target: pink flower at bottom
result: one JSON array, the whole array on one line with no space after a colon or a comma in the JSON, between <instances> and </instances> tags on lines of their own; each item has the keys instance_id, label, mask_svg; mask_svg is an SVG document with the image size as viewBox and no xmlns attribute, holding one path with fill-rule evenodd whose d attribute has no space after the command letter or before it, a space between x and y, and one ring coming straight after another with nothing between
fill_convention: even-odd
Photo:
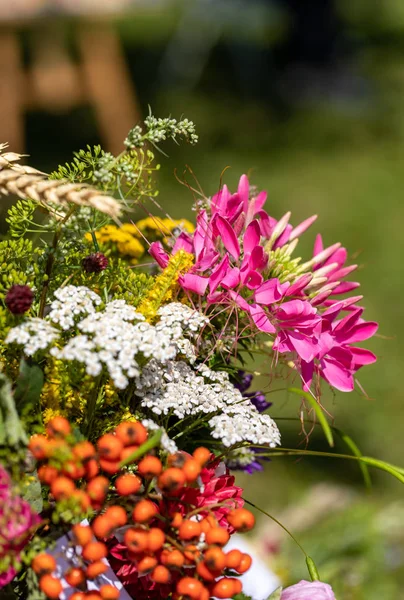
<instances>
[{"instance_id":1,"label":"pink flower at bottom","mask_svg":"<svg viewBox=\"0 0 404 600\"><path fill-rule=\"evenodd\" d=\"M325 583L318 581L310 582L303 580L298 583L284 590L281 596L281 600L336 600L331 586Z\"/></svg>"}]
</instances>

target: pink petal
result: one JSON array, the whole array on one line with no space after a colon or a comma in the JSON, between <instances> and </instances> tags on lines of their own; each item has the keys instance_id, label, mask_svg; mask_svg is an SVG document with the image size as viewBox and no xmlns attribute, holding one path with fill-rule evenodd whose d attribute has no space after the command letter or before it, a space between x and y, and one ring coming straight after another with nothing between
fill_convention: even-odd
<instances>
[{"instance_id":1,"label":"pink petal","mask_svg":"<svg viewBox=\"0 0 404 600\"><path fill-rule=\"evenodd\" d=\"M341 342L345 344L359 342L366 340L373 336L376 332L378 328L378 323L374 322L364 322L358 324L353 327L344 335L344 331L339 335L337 335L337 339L341 340Z\"/></svg>"},{"instance_id":2,"label":"pink petal","mask_svg":"<svg viewBox=\"0 0 404 600\"><path fill-rule=\"evenodd\" d=\"M350 266L339 269L331 273L328 277L328 281L330 282L334 281L341 280L355 270L356 270L358 265L355 264Z\"/></svg>"},{"instance_id":3,"label":"pink petal","mask_svg":"<svg viewBox=\"0 0 404 600\"><path fill-rule=\"evenodd\" d=\"M303 275L292 284L287 290L286 294L288 297L291 296L296 295L304 289L312 279L312 274L308 273Z\"/></svg>"},{"instance_id":4,"label":"pink petal","mask_svg":"<svg viewBox=\"0 0 404 600\"><path fill-rule=\"evenodd\" d=\"M216 194L212 197L211 202L212 216L217 212L221 213L231 195L226 185L224 185L222 189Z\"/></svg>"},{"instance_id":5,"label":"pink petal","mask_svg":"<svg viewBox=\"0 0 404 600\"><path fill-rule=\"evenodd\" d=\"M347 250L343 247L341 247L335 251L325 262L325 265L333 263L338 263L339 267L343 265L347 259Z\"/></svg>"},{"instance_id":6,"label":"pink petal","mask_svg":"<svg viewBox=\"0 0 404 600\"><path fill-rule=\"evenodd\" d=\"M237 260L240 255L240 249L238 241L235 233L232 228L229 224L224 218L216 214L214 223L221 237L224 246L229 253Z\"/></svg>"},{"instance_id":7,"label":"pink petal","mask_svg":"<svg viewBox=\"0 0 404 600\"><path fill-rule=\"evenodd\" d=\"M153 242L150 246L148 251L150 255L154 258L161 268L165 268L168 264L169 260L169 256L164 249L161 242Z\"/></svg>"},{"instance_id":8,"label":"pink petal","mask_svg":"<svg viewBox=\"0 0 404 600\"><path fill-rule=\"evenodd\" d=\"M307 362L303 360L301 360L300 367L301 376L304 384L303 387L304 390L307 391L309 390L311 385L314 371L314 361Z\"/></svg>"},{"instance_id":9,"label":"pink petal","mask_svg":"<svg viewBox=\"0 0 404 600\"><path fill-rule=\"evenodd\" d=\"M285 291L289 288L289 283L281 284L277 278L273 278L265 282L256 290L254 295L255 301L261 304L268 305L273 303L278 302L283 298Z\"/></svg>"},{"instance_id":10,"label":"pink petal","mask_svg":"<svg viewBox=\"0 0 404 600\"><path fill-rule=\"evenodd\" d=\"M332 293L333 295L337 295L347 293L359 287L361 283L355 282L342 282L341 284L334 289Z\"/></svg>"},{"instance_id":11,"label":"pink petal","mask_svg":"<svg viewBox=\"0 0 404 600\"><path fill-rule=\"evenodd\" d=\"M208 245L204 242L209 241L208 232L211 238L212 234L208 221L208 217L206 211L202 210L199 214L197 218L197 224L193 239L194 243L195 254L197 258L198 258L203 249ZM214 246L211 242L210 246Z\"/></svg>"},{"instance_id":12,"label":"pink petal","mask_svg":"<svg viewBox=\"0 0 404 600\"><path fill-rule=\"evenodd\" d=\"M243 310L246 312L250 312L250 306L242 296L238 293L232 290L231 289L228 293L229 297Z\"/></svg>"},{"instance_id":13,"label":"pink petal","mask_svg":"<svg viewBox=\"0 0 404 600\"><path fill-rule=\"evenodd\" d=\"M332 588L328 584L318 581L310 582L303 580L297 584L287 588L281 593L281 600L336 600Z\"/></svg>"},{"instance_id":14,"label":"pink petal","mask_svg":"<svg viewBox=\"0 0 404 600\"><path fill-rule=\"evenodd\" d=\"M274 228L277 222L274 218L270 217L264 210L260 210L256 215L260 217L259 224L260 222L261 235L266 238L269 239Z\"/></svg>"},{"instance_id":15,"label":"pink petal","mask_svg":"<svg viewBox=\"0 0 404 600\"><path fill-rule=\"evenodd\" d=\"M290 241L289 238L290 238L290 234L293 228L289 223L285 228L283 232L278 238L275 243L273 247L274 250L281 247Z\"/></svg>"},{"instance_id":16,"label":"pink petal","mask_svg":"<svg viewBox=\"0 0 404 600\"><path fill-rule=\"evenodd\" d=\"M221 286L226 289L233 288L237 287L239 285L240 281L240 271L238 268L229 269L226 275L222 280L221 282Z\"/></svg>"},{"instance_id":17,"label":"pink petal","mask_svg":"<svg viewBox=\"0 0 404 600\"><path fill-rule=\"evenodd\" d=\"M267 199L267 192L261 191L257 197L253 198L250 202L247 213L246 220L246 224L248 225L257 213L261 210L265 203Z\"/></svg>"},{"instance_id":18,"label":"pink petal","mask_svg":"<svg viewBox=\"0 0 404 600\"><path fill-rule=\"evenodd\" d=\"M209 285L211 293L212 293L217 289L229 268L229 260L228 255L225 255L221 262L217 265L209 278Z\"/></svg>"},{"instance_id":19,"label":"pink petal","mask_svg":"<svg viewBox=\"0 0 404 600\"><path fill-rule=\"evenodd\" d=\"M209 281L209 279L195 274L187 273L179 277L179 282L182 287L187 290L191 292L197 293L199 295L204 295Z\"/></svg>"},{"instance_id":20,"label":"pink petal","mask_svg":"<svg viewBox=\"0 0 404 600\"><path fill-rule=\"evenodd\" d=\"M321 234L318 234L316 237L314 245L313 254L313 256L317 256L320 252L322 252L324 248Z\"/></svg>"},{"instance_id":21,"label":"pink petal","mask_svg":"<svg viewBox=\"0 0 404 600\"><path fill-rule=\"evenodd\" d=\"M299 333L295 331L288 331L287 334L290 342L297 353L304 361L308 362L312 361L315 357L317 352L317 344L314 343L312 339Z\"/></svg>"},{"instance_id":22,"label":"pink petal","mask_svg":"<svg viewBox=\"0 0 404 600\"><path fill-rule=\"evenodd\" d=\"M240 178L238 186L238 194L243 203L243 210L246 216L248 210L249 198L249 181L246 175L244 173Z\"/></svg>"},{"instance_id":23,"label":"pink petal","mask_svg":"<svg viewBox=\"0 0 404 600\"><path fill-rule=\"evenodd\" d=\"M243 245L244 253L251 253L255 248L259 246L260 242L260 228L258 220L253 220L248 226L245 232L243 239Z\"/></svg>"},{"instance_id":24,"label":"pink petal","mask_svg":"<svg viewBox=\"0 0 404 600\"><path fill-rule=\"evenodd\" d=\"M268 261L268 256L265 252L263 246L256 246L251 253L250 261L250 265L252 269L261 271L266 268Z\"/></svg>"},{"instance_id":25,"label":"pink petal","mask_svg":"<svg viewBox=\"0 0 404 600\"><path fill-rule=\"evenodd\" d=\"M276 328L273 326L264 310L258 304L254 304L250 306L250 313L253 320L255 324L259 330L268 333L272 333L270 334L276 333Z\"/></svg>"},{"instance_id":26,"label":"pink petal","mask_svg":"<svg viewBox=\"0 0 404 600\"><path fill-rule=\"evenodd\" d=\"M321 362L322 368L321 373L324 378L330 385L343 392L351 392L354 388L354 380L351 372L336 361L324 359Z\"/></svg>"},{"instance_id":27,"label":"pink petal","mask_svg":"<svg viewBox=\"0 0 404 600\"><path fill-rule=\"evenodd\" d=\"M303 233L315 222L318 217L317 215L313 215L302 222L296 227L293 229L290 235L289 241L292 241Z\"/></svg>"},{"instance_id":28,"label":"pink petal","mask_svg":"<svg viewBox=\"0 0 404 600\"><path fill-rule=\"evenodd\" d=\"M191 254L193 253L193 244L192 237L188 234L184 232L182 232L177 238L175 243L173 247L173 254L174 254L179 250L181 249Z\"/></svg>"},{"instance_id":29,"label":"pink petal","mask_svg":"<svg viewBox=\"0 0 404 600\"><path fill-rule=\"evenodd\" d=\"M363 366L367 365L372 364L377 361L376 355L370 351L366 349L358 347L351 347L350 350L353 356L354 366L355 370Z\"/></svg>"}]
</instances>

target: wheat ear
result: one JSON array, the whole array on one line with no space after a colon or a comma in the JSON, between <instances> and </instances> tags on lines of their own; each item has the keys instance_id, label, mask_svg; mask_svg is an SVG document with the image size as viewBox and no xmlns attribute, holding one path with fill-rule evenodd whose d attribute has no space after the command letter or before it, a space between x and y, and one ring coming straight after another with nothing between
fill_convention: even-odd
<instances>
[{"instance_id":1,"label":"wheat ear","mask_svg":"<svg viewBox=\"0 0 404 600\"><path fill-rule=\"evenodd\" d=\"M0 144L0 195L14 194L22 198L29 198L43 205L53 213L57 205L64 206L73 204L92 207L116 220L121 212L121 207L118 201L111 197L88 185L79 183L72 183L66 179L56 180L50 180L47 174L31 167L18 164L23 155L11 152L1 152L7 148L6 144Z\"/></svg>"}]
</instances>

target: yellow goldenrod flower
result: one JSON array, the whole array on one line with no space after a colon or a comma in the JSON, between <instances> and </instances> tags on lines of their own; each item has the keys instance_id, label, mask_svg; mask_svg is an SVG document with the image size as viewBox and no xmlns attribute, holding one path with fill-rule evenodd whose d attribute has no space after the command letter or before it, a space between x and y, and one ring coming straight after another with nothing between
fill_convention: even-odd
<instances>
[{"instance_id":1,"label":"yellow goldenrod flower","mask_svg":"<svg viewBox=\"0 0 404 600\"><path fill-rule=\"evenodd\" d=\"M150 322L156 315L158 310L163 303L171 300L178 285L178 277L186 272L193 266L194 256L180 249L175 255L171 257L167 266L156 279L152 287L149 291L146 297L141 303L137 309L137 311L144 315Z\"/></svg>"}]
</instances>

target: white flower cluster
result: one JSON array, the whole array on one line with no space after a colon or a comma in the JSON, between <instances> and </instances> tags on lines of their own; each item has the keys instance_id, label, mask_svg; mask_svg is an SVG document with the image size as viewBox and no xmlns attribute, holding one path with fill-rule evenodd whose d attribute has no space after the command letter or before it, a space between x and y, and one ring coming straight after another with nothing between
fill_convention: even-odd
<instances>
[{"instance_id":1,"label":"white flower cluster","mask_svg":"<svg viewBox=\"0 0 404 600\"><path fill-rule=\"evenodd\" d=\"M163 450L170 454L175 454L178 450L176 443L170 438L165 430L156 423L150 419L143 419L142 424L150 431L154 431L160 429L163 431L161 439L160 444Z\"/></svg>"},{"instance_id":2,"label":"white flower cluster","mask_svg":"<svg viewBox=\"0 0 404 600\"><path fill-rule=\"evenodd\" d=\"M142 396L141 405L157 415L175 415L180 419L200 413L210 415L208 422L214 438L220 439L227 448L245 441L252 443L274 447L280 443L280 433L275 423L268 415L259 413L249 400L243 397L240 391L231 384L227 373L211 371L206 365L199 366L196 371L183 361L169 361L162 367L157 360L151 360L144 368L141 376L137 381L136 395Z\"/></svg>"},{"instance_id":3,"label":"white flower cluster","mask_svg":"<svg viewBox=\"0 0 404 600\"><path fill-rule=\"evenodd\" d=\"M101 372L104 364L117 388L124 389L129 384L129 378L137 378L140 374L138 359L141 354L143 359L154 357L163 363L175 357L177 353L176 343L182 336L182 328L178 326L167 327L163 321L154 326L144 321L144 317L132 307L126 304L124 300L116 300L107 304L105 310L90 314L78 323L78 328L82 333L71 338L63 348L52 348L52 354L57 358L63 360L74 360L85 364L87 373L92 376L96 376Z\"/></svg>"},{"instance_id":4,"label":"white flower cluster","mask_svg":"<svg viewBox=\"0 0 404 600\"><path fill-rule=\"evenodd\" d=\"M48 317L54 324L58 324L63 330L67 330L73 327L78 317L85 314L90 314L95 312L95 306L101 304L101 299L97 294L86 287L82 286L77 287L72 285L68 285L55 291L56 300L51 303L50 311Z\"/></svg>"},{"instance_id":5,"label":"white flower cluster","mask_svg":"<svg viewBox=\"0 0 404 600\"><path fill-rule=\"evenodd\" d=\"M179 325L184 333L189 335L192 339L203 327L209 323L209 318L185 305L177 302L172 302L172 303L165 305L158 310L161 322L163 322L168 326Z\"/></svg>"},{"instance_id":6,"label":"white flower cluster","mask_svg":"<svg viewBox=\"0 0 404 600\"><path fill-rule=\"evenodd\" d=\"M11 329L6 337L5 342L7 344L15 343L24 347L24 353L30 357L40 350L45 350L59 337L60 332L45 320L38 318L31 318L31 319Z\"/></svg>"}]
</instances>

